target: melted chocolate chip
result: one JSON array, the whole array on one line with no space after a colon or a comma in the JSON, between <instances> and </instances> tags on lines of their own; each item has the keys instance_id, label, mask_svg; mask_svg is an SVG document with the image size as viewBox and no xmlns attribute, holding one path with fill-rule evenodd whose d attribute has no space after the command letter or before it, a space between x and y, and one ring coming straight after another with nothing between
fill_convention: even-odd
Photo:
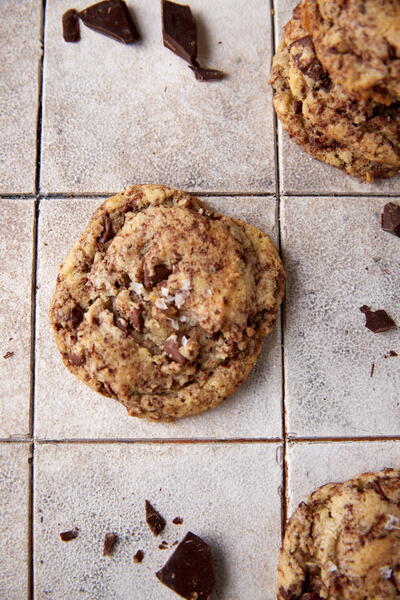
<instances>
[{"instance_id":1,"label":"melted chocolate chip","mask_svg":"<svg viewBox=\"0 0 400 600\"><path fill-rule=\"evenodd\" d=\"M302 102L297 100L296 99L293 103L293 108L294 114L298 115L302 113Z\"/></svg>"},{"instance_id":2,"label":"melted chocolate chip","mask_svg":"<svg viewBox=\"0 0 400 600\"><path fill-rule=\"evenodd\" d=\"M146 290L149 290L159 283L167 279L172 272L173 271L163 264L155 265L153 268L153 273L151 273L146 263L144 269L144 286Z\"/></svg>"},{"instance_id":3,"label":"melted chocolate chip","mask_svg":"<svg viewBox=\"0 0 400 600\"><path fill-rule=\"evenodd\" d=\"M373 332L375 333L379 333L387 331L391 329L396 328L396 324L392 318L387 314L385 310L371 311L369 306L363 305L359 310L364 313L366 318L365 326Z\"/></svg>"},{"instance_id":4,"label":"melted chocolate chip","mask_svg":"<svg viewBox=\"0 0 400 600\"><path fill-rule=\"evenodd\" d=\"M179 350L180 346L181 336L176 336L176 340L172 337L167 339L164 345L163 350L171 359L180 364L185 364L186 360L184 356L180 354Z\"/></svg>"},{"instance_id":5,"label":"melted chocolate chip","mask_svg":"<svg viewBox=\"0 0 400 600\"><path fill-rule=\"evenodd\" d=\"M80 307L76 306L70 311L69 318L69 319L72 323L72 326L75 328L79 326L83 319L84 314Z\"/></svg>"},{"instance_id":6,"label":"melted chocolate chip","mask_svg":"<svg viewBox=\"0 0 400 600\"><path fill-rule=\"evenodd\" d=\"M225 77L225 73L219 70L211 69L207 68L203 68L199 66L193 66L189 65L189 68L194 72L196 80L201 81L214 81L223 79Z\"/></svg>"},{"instance_id":7,"label":"melted chocolate chip","mask_svg":"<svg viewBox=\"0 0 400 600\"><path fill-rule=\"evenodd\" d=\"M66 42L76 42L80 41L80 34L79 17L78 12L74 9L69 9L63 14L62 21L63 33L63 37Z\"/></svg>"},{"instance_id":8,"label":"melted chocolate chip","mask_svg":"<svg viewBox=\"0 0 400 600\"><path fill-rule=\"evenodd\" d=\"M111 555L118 540L118 536L114 533L107 533L104 539L103 556L109 556Z\"/></svg>"},{"instance_id":9,"label":"melted chocolate chip","mask_svg":"<svg viewBox=\"0 0 400 600\"><path fill-rule=\"evenodd\" d=\"M166 523L165 519L159 513L152 505L148 500L145 501L146 517L146 521L153 534L157 536L164 530Z\"/></svg>"},{"instance_id":10,"label":"melted chocolate chip","mask_svg":"<svg viewBox=\"0 0 400 600\"><path fill-rule=\"evenodd\" d=\"M85 362L85 357L83 354L79 354L71 352L68 356L68 360L72 365L77 366L82 366Z\"/></svg>"},{"instance_id":11,"label":"melted chocolate chip","mask_svg":"<svg viewBox=\"0 0 400 600\"><path fill-rule=\"evenodd\" d=\"M78 534L78 530L74 529L74 530L67 531L60 533L60 537L62 541L67 542L77 538Z\"/></svg>"},{"instance_id":12,"label":"melted chocolate chip","mask_svg":"<svg viewBox=\"0 0 400 600\"><path fill-rule=\"evenodd\" d=\"M168 0L162 0L162 33L164 46L186 61L190 64L197 65L197 28L190 7L186 5L177 4Z\"/></svg>"},{"instance_id":13,"label":"melted chocolate chip","mask_svg":"<svg viewBox=\"0 0 400 600\"><path fill-rule=\"evenodd\" d=\"M90 28L113 39L127 44L135 42L139 40L140 36L127 6L123 0L105 0L89 7L79 13L79 15L85 25Z\"/></svg>"},{"instance_id":14,"label":"melted chocolate chip","mask_svg":"<svg viewBox=\"0 0 400 600\"><path fill-rule=\"evenodd\" d=\"M103 219L103 232L99 239L98 240L98 246L101 251L103 251L106 243L108 241L114 237L114 232L111 219L110 218L108 213L105 213Z\"/></svg>"},{"instance_id":15,"label":"melted chocolate chip","mask_svg":"<svg viewBox=\"0 0 400 600\"><path fill-rule=\"evenodd\" d=\"M213 568L211 551L209 547L202 539L191 532L188 532L183 540L177 547L175 551L160 571L156 572L156 577L165 585L179 595L188 600L209 600L213 591L215 580Z\"/></svg>"},{"instance_id":16,"label":"melted chocolate chip","mask_svg":"<svg viewBox=\"0 0 400 600\"><path fill-rule=\"evenodd\" d=\"M139 549L135 554L133 558L134 562L139 563L141 563L144 557L144 553L143 551Z\"/></svg>"},{"instance_id":17,"label":"melted chocolate chip","mask_svg":"<svg viewBox=\"0 0 400 600\"><path fill-rule=\"evenodd\" d=\"M385 205L381 217L381 228L386 231L400 237L400 206L390 202Z\"/></svg>"}]
</instances>

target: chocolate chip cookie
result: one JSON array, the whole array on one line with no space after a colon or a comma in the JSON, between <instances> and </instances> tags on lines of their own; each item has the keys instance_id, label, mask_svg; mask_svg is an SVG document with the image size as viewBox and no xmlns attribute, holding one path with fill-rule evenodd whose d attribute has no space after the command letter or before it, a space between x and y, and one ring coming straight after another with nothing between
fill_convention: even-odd
<instances>
[{"instance_id":1,"label":"chocolate chip cookie","mask_svg":"<svg viewBox=\"0 0 400 600\"><path fill-rule=\"evenodd\" d=\"M259 354L262 337L270 332L283 296L284 270L276 248L267 235L240 220L214 213L198 200L185 193L160 186L144 185L132 187L106 200L97 210L61 267L50 312L57 345L67 368L91 388L124 404L130 415L161 421L167 421L201 412L220 403L246 379Z\"/></svg>"},{"instance_id":2,"label":"chocolate chip cookie","mask_svg":"<svg viewBox=\"0 0 400 600\"><path fill-rule=\"evenodd\" d=\"M300 6L293 11L293 17L285 27L283 40L274 59L271 75L271 83L274 89L274 105L279 118L291 137L315 158L337 167L362 180L371 182L375 178L392 176L400 170L400 112L396 106L387 107L370 100L357 99L349 95L342 86L333 82L316 55L312 38L303 28L300 17Z\"/></svg>"},{"instance_id":3,"label":"chocolate chip cookie","mask_svg":"<svg viewBox=\"0 0 400 600\"><path fill-rule=\"evenodd\" d=\"M400 4L398 0L302 0L302 20L306 30L312 35L318 58L330 74L332 80L341 85L350 93L366 98L372 98L378 102L388 104L400 99Z\"/></svg>"},{"instance_id":4,"label":"chocolate chip cookie","mask_svg":"<svg viewBox=\"0 0 400 600\"><path fill-rule=\"evenodd\" d=\"M380 472L361 474L343 483L334 483L323 486L310 495L306 503L300 504L287 525L279 562L277 592L278 600L379 600L400 598L400 469L386 469Z\"/></svg>"}]
</instances>

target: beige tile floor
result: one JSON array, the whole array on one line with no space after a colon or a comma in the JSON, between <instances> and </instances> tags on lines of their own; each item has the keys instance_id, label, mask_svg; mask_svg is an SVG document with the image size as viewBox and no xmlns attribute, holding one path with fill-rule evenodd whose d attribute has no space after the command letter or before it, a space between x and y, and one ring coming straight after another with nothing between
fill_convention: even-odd
<instances>
[{"instance_id":1,"label":"beige tile floor","mask_svg":"<svg viewBox=\"0 0 400 600\"><path fill-rule=\"evenodd\" d=\"M129 2L145 39L139 46L126 47L82 28L82 42L67 46L60 35L60 15L71 5L62 0L42 2L6 3L0 28L9 37L1 52L0 111L0 218L2 224L0 286L0 598L24 600L106 600L130 597L140 600L161 600L176 597L158 583L153 574L172 550L160 551L143 522L143 501L148 496L169 521L165 538L170 544L190 528L211 542L217 565L216 600L272 600L281 521L316 486L367 470L400 464L400 357L384 358L391 349L400 354L398 329L378 336L365 329L359 307L364 303L387 310L399 322L399 239L379 230L379 214L390 195L399 203L398 178L371 186L361 185L335 170L311 160L279 132L276 149L270 90L267 85L271 44L295 3L275 2L275 37L268 0L194 1L190 3L199 18L204 60L210 65L226 69L230 76L222 83L198 84L183 63L160 45L159 0ZM59 263L103 196L138 181L166 183L199 192L211 206L261 227L280 243L288 274L287 295L282 317L283 331L278 323L251 378L234 397L212 412L174 424L159 425L128 418L121 406L86 389L65 372L56 353L46 316ZM107 560L101 557L103 533L114 529L121 537L115 556ZM60 531L79 526L81 535L68 545L59 541ZM140 546L147 554L142 566L135 565L130 558ZM172 517L183 516L184 526L172 526ZM44 62L39 59L43 24Z\"/></svg>"}]
</instances>

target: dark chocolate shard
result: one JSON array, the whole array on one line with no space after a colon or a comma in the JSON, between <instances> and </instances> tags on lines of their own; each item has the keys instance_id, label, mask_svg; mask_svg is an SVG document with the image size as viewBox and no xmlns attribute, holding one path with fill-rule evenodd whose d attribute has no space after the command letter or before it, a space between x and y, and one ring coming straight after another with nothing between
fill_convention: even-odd
<instances>
[{"instance_id":1,"label":"dark chocolate shard","mask_svg":"<svg viewBox=\"0 0 400 600\"><path fill-rule=\"evenodd\" d=\"M134 308L136 309L132 309L129 313L129 319L132 325L136 331L141 332L143 331L144 322L142 312L143 311L139 308Z\"/></svg>"},{"instance_id":2,"label":"dark chocolate shard","mask_svg":"<svg viewBox=\"0 0 400 600\"><path fill-rule=\"evenodd\" d=\"M152 505L148 500L145 501L146 517L146 521L153 534L157 536L164 530L166 523L165 519L159 513Z\"/></svg>"},{"instance_id":3,"label":"dark chocolate shard","mask_svg":"<svg viewBox=\"0 0 400 600\"><path fill-rule=\"evenodd\" d=\"M8 351L4 354L3 359L7 359L13 357L15 353L11 351Z\"/></svg>"},{"instance_id":4,"label":"dark chocolate shard","mask_svg":"<svg viewBox=\"0 0 400 600\"><path fill-rule=\"evenodd\" d=\"M172 360L180 364L184 364L186 361L185 357L179 352L181 341L182 336L178 335L178 336L174 334L173 336L169 337L166 341L164 345L163 350Z\"/></svg>"},{"instance_id":5,"label":"dark chocolate shard","mask_svg":"<svg viewBox=\"0 0 400 600\"><path fill-rule=\"evenodd\" d=\"M63 33L63 37L66 42L76 42L80 41L80 33L79 16L78 12L74 9L69 9L63 14L62 21Z\"/></svg>"},{"instance_id":6,"label":"dark chocolate shard","mask_svg":"<svg viewBox=\"0 0 400 600\"><path fill-rule=\"evenodd\" d=\"M103 556L110 556L113 552L115 546L118 540L118 536L114 533L107 533L104 539Z\"/></svg>"},{"instance_id":7,"label":"dark chocolate shard","mask_svg":"<svg viewBox=\"0 0 400 600\"><path fill-rule=\"evenodd\" d=\"M60 537L62 541L67 542L77 538L78 534L78 530L76 529L72 530L71 530L60 533Z\"/></svg>"},{"instance_id":8,"label":"dark chocolate shard","mask_svg":"<svg viewBox=\"0 0 400 600\"><path fill-rule=\"evenodd\" d=\"M133 43L141 38L127 6L123 0L104 0L93 5L80 12L79 15L85 25L90 28L98 32L111 38L126 44Z\"/></svg>"},{"instance_id":9,"label":"dark chocolate shard","mask_svg":"<svg viewBox=\"0 0 400 600\"><path fill-rule=\"evenodd\" d=\"M162 0L162 33L164 46L186 61L190 64L197 65L197 27L189 6L175 3L168 0Z\"/></svg>"},{"instance_id":10,"label":"dark chocolate shard","mask_svg":"<svg viewBox=\"0 0 400 600\"><path fill-rule=\"evenodd\" d=\"M400 237L400 205L397 205L389 201L384 207L383 212L381 216L381 228L385 231L389 232L399 237Z\"/></svg>"},{"instance_id":11,"label":"dark chocolate shard","mask_svg":"<svg viewBox=\"0 0 400 600\"><path fill-rule=\"evenodd\" d=\"M188 600L210 600L215 581L211 551L209 547L202 539L189 531L164 566L156 573L156 577L165 585L170 589L182 597Z\"/></svg>"},{"instance_id":12,"label":"dark chocolate shard","mask_svg":"<svg viewBox=\"0 0 400 600\"><path fill-rule=\"evenodd\" d=\"M193 66L189 65L189 68L195 73L196 80L201 81L215 81L223 79L225 77L225 73L219 70L211 69L207 68L203 68L199 66Z\"/></svg>"},{"instance_id":13,"label":"dark chocolate shard","mask_svg":"<svg viewBox=\"0 0 400 600\"><path fill-rule=\"evenodd\" d=\"M183 519L180 517L175 517L172 522L172 523L176 525L180 525L183 524Z\"/></svg>"},{"instance_id":14,"label":"dark chocolate shard","mask_svg":"<svg viewBox=\"0 0 400 600\"><path fill-rule=\"evenodd\" d=\"M113 229L112 222L108 213L106 211L103 218L103 231L97 243L100 250L103 251L106 243L113 238L115 234Z\"/></svg>"},{"instance_id":15,"label":"dark chocolate shard","mask_svg":"<svg viewBox=\"0 0 400 600\"><path fill-rule=\"evenodd\" d=\"M396 324L394 320L387 314L385 310L371 311L369 306L363 305L359 310L364 313L366 318L365 326L373 332L375 333L379 333L387 331L396 328Z\"/></svg>"},{"instance_id":16,"label":"dark chocolate shard","mask_svg":"<svg viewBox=\"0 0 400 600\"><path fill-rule=\"evenodd\" d=\"M167 279L172 272L173 271L163 264L155 265L153 268L153 272L152 274L146 263L144 270L144 286L146 290L149 290L159 283Z\"/></svg>"},{"instance_id":17,"label":"dark chocolate shard","mask_svg":"<svg viewBox=\"0 0 400 600\"><path fill-rule=\"evenodd\" d=\"M144 553L143 551L139 549L135 554L133 558L134 562L137 563L141 563L144 557Z\"/></svg>"}]
</instances>

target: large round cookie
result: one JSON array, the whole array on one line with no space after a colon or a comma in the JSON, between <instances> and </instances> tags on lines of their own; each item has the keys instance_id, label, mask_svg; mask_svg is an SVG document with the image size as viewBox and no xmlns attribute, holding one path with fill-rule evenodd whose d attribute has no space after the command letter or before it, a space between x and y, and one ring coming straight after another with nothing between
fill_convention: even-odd
<instances>
[{"instance_id":1,"label":"large round cookie","mask_svg":"<svg viewBox=\"0 0 400 600\"><path fill-rule=\"evenodd\" d=\"M304 26L313 38L318 57L334 81L342 85L348 92L388 104L400 98L400 0L302 0L302 18Z\"/></svg>"},{"instance_id":2,"label":"large round cookie","mask_svg":"<svg viewBox=\"0 0 400 600\"><path fill-rule=\"evenodd\" d=\"M302 26L300 18L300 7L293 11L293 16L284 29L284 38L274 59L271 75L271 83L274 88L274 106L283 125L291 137L315 158L337 167L362 180L371 181L375 178L392 176L400 170L400 113L396 107L386 107L369 100L356 100L351 96L338 84L334 84L316 56L312 40Z\"/></svg>"},{"instance_id":3,"label":"large round cookie","mask_svg":"<svg viewBox=\"0 0 400 600\"><path fill-rule=\"evenodd\" d=\"M265 234L248 224L210 211L201 202L185 193L160 186L144 185L132 187L106 200L98 209L61 267L50 312L57 345L67 368L90 387L123 403L130 415L166 421L201 412L220 403L246 379L259 354L262 337L270 331L282 299L284 283L284 270L275 246Z\"/></svg>"},{"instance_id":4,"label":"large round cookie","mask_svg":"<svg viewBox=\"0 0 400 600\"><path fill-rule=\"evenodd\" d=\"M279 562L277 592L278 600L379 600L400 599L400 469L387 469L380 472L361 474L343 483L332 483L322 487L309 496L306 503L300 504L287 525Z\"/></svg>"}]
</instances>

